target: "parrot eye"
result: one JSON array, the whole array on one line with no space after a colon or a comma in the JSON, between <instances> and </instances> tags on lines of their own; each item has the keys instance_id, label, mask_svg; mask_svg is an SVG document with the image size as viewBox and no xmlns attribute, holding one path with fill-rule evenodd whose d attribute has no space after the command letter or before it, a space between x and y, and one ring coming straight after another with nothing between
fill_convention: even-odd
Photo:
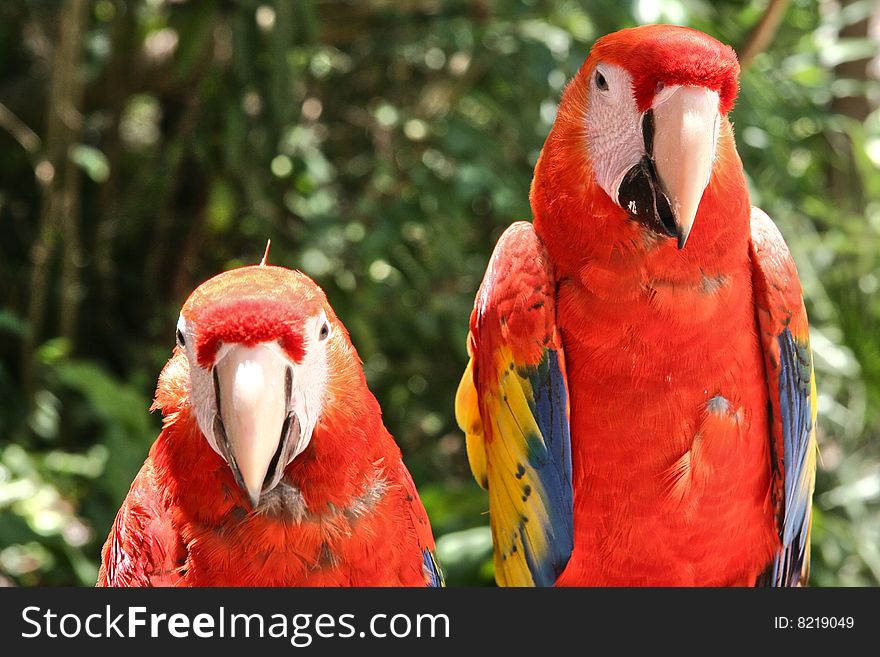
<instances>
[{"instance_id":1,"label":"parrot eye","mask_svg":"<svg viewBox=\"0 0 880 657\"><path fill-rule=\"evenodd\" d=\"M609 87L608 83L604 75L600 71L596 71L595 82L597 88L602 91L608 91Z\"/></svg>"},{"instance_id":2,"label":"parrot eye","mask_svg":"<svg viewBox=\"0 0 880 657\"><path fill-rule=\"evenodd\" d=\"M181 329L177 328L176 332L176 336L177 344L181 347L185 347L185 342L184 335Z\"/></svg>"},{"instance_id":3,"label":"parrot eye","mask_svg":"<svg viewBox=\"0 0 880 657\"><path fill-rule=\"evenodd\" d=\"M324 341L329 335L329 326L326 322L323 323L319 332L319 340Z\"/></svg>"}]
</instances>

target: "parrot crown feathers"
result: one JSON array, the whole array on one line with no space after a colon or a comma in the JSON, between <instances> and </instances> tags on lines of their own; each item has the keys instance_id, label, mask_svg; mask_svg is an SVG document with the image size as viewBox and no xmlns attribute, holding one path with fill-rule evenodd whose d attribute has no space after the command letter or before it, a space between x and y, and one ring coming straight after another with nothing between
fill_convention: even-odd
<instances>
[{"instance_id":1,"label":"parrot crown feathers","mask_svg":"<svg viewBox=\"0 0 880 657\"><path fill-rule=\"evenodd\" d=\"M650 107L656 93L665 86L676 85L705 87L719 93L719 106L722 114L727 114L733 107L738 91L739 64L734 49L697 30L673 25L649 25L622 30L599 39L594 46L578 77L583 83L598 63L604 61L622 66L632 74L635 98L641 112Z\"/></svg>"}]
</instances>

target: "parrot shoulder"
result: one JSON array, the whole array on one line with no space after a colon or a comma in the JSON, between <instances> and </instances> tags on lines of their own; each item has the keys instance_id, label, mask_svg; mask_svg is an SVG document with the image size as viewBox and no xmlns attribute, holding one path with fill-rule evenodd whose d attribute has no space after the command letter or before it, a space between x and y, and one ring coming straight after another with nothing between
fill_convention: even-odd
<instances>
[{"instance_id":1,"label":"parrot shoulder","mask_svg":"<svg viewBox=\"0 0 880 657\"><path fill-rule=\"evenodd\" d=\"M129 492L117 515L102 551L102 559L97 586L171 586L177 583L182 573L182 567L186 560L186 548L173 523L171 508L165 504L152 460L149 456L132 484Z\"/></svg>"}]
</instances>

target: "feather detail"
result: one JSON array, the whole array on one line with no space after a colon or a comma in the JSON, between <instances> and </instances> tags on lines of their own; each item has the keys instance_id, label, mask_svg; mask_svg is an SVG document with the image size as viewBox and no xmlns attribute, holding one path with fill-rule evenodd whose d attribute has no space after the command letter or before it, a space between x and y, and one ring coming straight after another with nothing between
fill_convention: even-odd
<instances>
[{"instance_id":1,"label":"feather detail","mask_svg":"<svg viewBox=\"0 0 880 657\"><path fill-rule=\"evenodd\" d=\"M530 224L518 221L505 232L496 247L475 304L468 347L471 358L461 382L456 399L456 417L467 438L468 454L474 476L489 492L490 522L494 541L496 581L502 586L552 585L566 565L573 545L571 463L567 391L563 351L555 325L555 282L544 251Z\"/></svg>"},{"instance_id":2,"label":"feather detail","mask_svg":"<svg viewBox=\"0 0 880 657\"><path fill-rule=\"evenodd\" d=\"M751 214L752 231L752 254L758 318L765 355L768 388L770 393L772 478L770 496L776 514L780 546L759 583L770 586L789 586L806 585L809 575L811 510L818 450L816 438L816 389L807 326L807 318L795 265L780 233L768 216L754 207Z\"/></svg>"},{"instance_id":3,"label":"feather detail","mask_svg":"<svg viewBox=\"0 0 880 657\"><path fill-rule=\"evenodd\" d=\"M479 485L485 490L488 486L486 455L485 450L483 426L479 411L478 396L474 383L473 366L473 360L471 356L460 382L455 399L455 414L458 425L465 432L467 456L473 475ZM472 350L468 347L469 355Z\"/></svg>"},{"instance_id":4,"label":"feather detail","mask_svg":"<svg viewBox=\"0 0 880 657\"><path fill-rule=\"evenodd\" d=\"M692 451L688 449L664 474L664 482L667 488L666 494L672 503L679 506L688 496L692 481L691 462Z\"/></svg>"}]
</instances>

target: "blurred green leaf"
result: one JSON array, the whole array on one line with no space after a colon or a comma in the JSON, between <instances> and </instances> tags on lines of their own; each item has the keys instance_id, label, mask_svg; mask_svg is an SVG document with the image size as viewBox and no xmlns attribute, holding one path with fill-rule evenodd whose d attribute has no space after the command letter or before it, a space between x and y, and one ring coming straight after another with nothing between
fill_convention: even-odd
<instances>
[{"instance_id":1,"label":"blurred green leaf","mask_svg":"<svg viewBox=\"0 0 880 657\"><path fill-rule=\"evenodd\" d=\"M454 532L441 536L436 542L436 556L442 568L448 585L471 585L492 582L493 572L490 567L487 574L486 564L492 562L492 539L490 529L486 527L476 527L471 529Z\"/></svg>"},{"instance_id":2,"label":"blurred green leaf","mask_svg":"<svg viewBox=\"0 0 880 657\"><path fill-rule=\"evenodd\" d=\"M70 151L70 157L74 163L81 167L88 177L97 183L103 183L109 178L110 172L109 162L103 153L99 150L93 147L82 144L77 144L72 147Z\"/></svg>"}]
</instances>

